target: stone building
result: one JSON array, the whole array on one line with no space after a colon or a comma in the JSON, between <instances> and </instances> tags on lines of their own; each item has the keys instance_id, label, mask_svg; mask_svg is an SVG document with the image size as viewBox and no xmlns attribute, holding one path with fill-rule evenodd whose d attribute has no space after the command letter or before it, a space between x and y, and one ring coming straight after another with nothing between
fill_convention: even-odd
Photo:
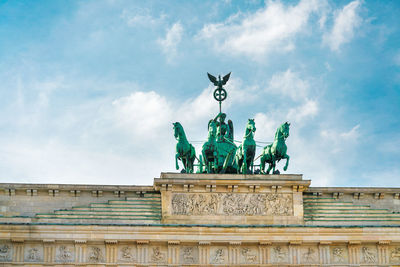
<instances>
[{"instance_id":1,"label":"stone building","mask_svg":"<svg viewBox=\"0 0 400 267\"><path fill-rule=\"evenodd\" d=\"M230 175L162 173L160 178L155 178L153 186L71 185L47 184L0 184L0 266L232 266L389 266L400 265L400 188L324 188L310 187L311 180L304 180L301 175Z\"/></svg>"}]
</instances>

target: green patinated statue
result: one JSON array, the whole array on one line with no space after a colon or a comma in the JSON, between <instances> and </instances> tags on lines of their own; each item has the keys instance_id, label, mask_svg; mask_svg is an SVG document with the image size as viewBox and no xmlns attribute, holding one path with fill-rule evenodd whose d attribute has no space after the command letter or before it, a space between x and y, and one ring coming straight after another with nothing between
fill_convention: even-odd
<instances>
[{"instance_id":1,"label":"green patinated statue","mask_svg":"<svg viewBox=\"0 0 400 267\"><path fill-rule=\"evenodd\" d=\"M285 122L278 128L275 134L274 142L264 148L261 155L260 164L260 169L261 173L264 173L265 163L270 164L265 174L269 174L272 168L274 175L275 173L276 162L282 159L286 159L286 163L283 169L285 171L287 170L290 156L286 154L287 150L287 145L286 147L285 141L289 135L289 129L290 123Z\"/></svg>"},{"instance_id":2,"label":"green patinated statue","mask_svg":"<svg viewBox=\"0 0 400 267\"><path fill-rule=\"evenodd\" d=\"M217 87L214 91L214 97L219 103L219 114L208 122L208 134L207 141L203 144L201 154L198 159L197 169L197 173L234 173L249 174L253 173L254 167L254 161L256 149L256 143L254 139L254 134L256 130L254 119L248 119L242 144L238 148L235 143L233 123L230 119L226 124L226 114L221 112L221 103L227 98L227 92L223 87L229 79L231 72L222 78L219 74L218 79L207 72L210 81ZM272 168L273 175L280 172L277 169L275 172L276 163L282 159L286 159L286 164L283 169L286 171L289 163L289 156L286 154L287 148L285 141L289 134L289 128L290 124L286 122L277 129L274 142L263 149L260 161L260 172L263 174L269 174ZM175 161L177 170L179 169L178 160L182 160L183 168L182 172L193 173L196 156L194 147L188 142L183 127L179 122L174 122L174 135L177 141ZM265 163L269 164L267 171L265 173Z\"/></svg>"},{"instance_id":3,"label":"green patinated statue","mask_svg":"<svg viewBox=\"0 0 400 267\"><path fill-rule=\"evenodd\" d=\"M228 121L228 124L225 123L226 114L220 113L213 119L209 121L208 128L208 137L207 141L203 145L202 150L202 154L204 161L207 173L236 173L236 167L234 159L235 152L237 148L233 141L233 124L231 120Z\"/></svg>"},{"instance_id":4,"label":"green patinated statue","mask_svg":"<svg viewBox=\"0 0 400 267\"><path fill-rule=\"evenodd\" d=\"M230 120L228 120L228 124L225 123L226 115L225 113L219 113L215 118L214 120L216 124L217 128L217 141L222 142L220 141L226 140L232 142L233 142L233 122ZM218 120L219 118L219 122Z\"/></svg>"},{"instance_id":5,"label":"green patinated statue","mask_svg":"<svg viewBox=\"0 0 400 267\"><path fill-rule=\"evenodd\" d=\"M248 124L247 122L243 143L237 148L236 153L235 159L237 166L237 173L247 174L253 172L249 168L253 166L254 157L255 157L256 148L256 144L253 137L254 137L254 133L256 130L254 119L248 119Z\"/></svg>"},{"instance_id":6,"label":"green patinated statue","mask_svg":"<svg viewBox=\"0 0 400 267\"><path fill-rule=\"evenodd\" d=\"M179 122L174 122L173 125L174 132L174 136L178 142L176 146L176 157L175 155L176 169L179 170L178 159L182 161L184 168L184 172L191 173L193 173L194 161L196 157L195 148L188 141L185 134L184 130L182 126Z\"/></svg>"},{"instance_id":7,"label":"green patinated statue","mask_svg":"<svg viewBox=\"0 0 400 267\"><path fill-rule=\"evenodd\" d=\"M208 173L213 173L214 171L214 167L216 163L217 155L217 147L216 138L217 128L215 120L210 120L209 124L208 125L208 137L207 141L203 144L202 149L202 158L203 158L207 174Z\"/></svg>"}]
</instances>

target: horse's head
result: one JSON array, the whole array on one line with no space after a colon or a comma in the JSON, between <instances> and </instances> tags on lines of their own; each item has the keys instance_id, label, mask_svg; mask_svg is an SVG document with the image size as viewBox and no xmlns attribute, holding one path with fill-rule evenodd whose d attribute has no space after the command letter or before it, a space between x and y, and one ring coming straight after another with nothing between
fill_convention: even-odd
<instances>
[{"instance_id":1,"label":"horse's head","mask_svg":"<svg viewBox=\"0 0 400 267\"><path fill-rule=\"evenodd\" d=\"M246 128L252 132L255 132L256 130L255 123L254 119L248 119L248 122Z\"/></svg>"},{"instance_id":2,"label":"horse's head","mask_svg":"<svg viewBox=\"0 0 400 267\"><path fill-rule=\"evenodd\" d=\"M290 123L286 122L283 124L282 124L280 128L281 128L281 132L285 139L289 137L289 129Z\"/></svg>"},{"instance_id":3,"label":"horse's head","mask_svg":"<svg viewBox=\"0 0 400 267\"><path fill-rule=\"evenodd\" d=\"M180 123L178 122L172 123L173 125L174 133L174 137L177 138L179 137L179 133L182 127Z\"/></svg>"}]
</instances>

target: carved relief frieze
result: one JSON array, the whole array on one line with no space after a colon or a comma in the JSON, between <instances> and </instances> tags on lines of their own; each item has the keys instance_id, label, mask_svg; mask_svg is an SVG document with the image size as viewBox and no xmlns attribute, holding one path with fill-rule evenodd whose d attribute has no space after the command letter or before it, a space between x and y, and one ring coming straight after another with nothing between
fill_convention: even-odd
<instances>
[{"instance_id":1,"label":"carved relief frieze","mask_svg":"<svg viewBox=\"0 0 400 267\"><path fill-rule=\"evenodd\" d=\"M167 259L167 253L164 248L158 246L156 247L152 247L150 251L150 261L153 263L165 263Z\"/></svg>"},{"instance_id":2,"label":"carved relief frieze","mask_svg":"<svg viewBox=\"0 0 400 267\"><path fill-rule=\"evenodd\" d=\"M272 249L272 261L275 263L286 263L289 261L288 258L288 250L287 246L273 246Z\"/></svg>"},{"instance_id":3,"label":"carved relief frieze","mask_svg":"<svg viewBox=\"0 0 400 267\"><path fill-rule=\"evenodd\" d=\"M390 262L393 263L400 263L400 247L391 247L390 252Z\"/></svg>"},{"instance_id":4,"label":"carved relief frieze","mask_svg":"<svg viewBox=\"0 0 400 267\"><path fill-rule=\"evenodd\" d=\"M361 249L361 262L366 264L370 264L377 263L377 251L376 247L372 246L362 246Z\"/></svg>"},{"instance_id":5,"label":"carved relief frieze","mask_svg":"<svg viewBox=\"0 0 400 267\"><path fill-rule=\"evenodd\" d=\"M314 246L312 247L305 247L301 248L301 262L304 263L317 263L319 260L318 250L316 246L314 248Z\"/></svg>"},{"instance_id":6,"label":"carved relief frieze","mask_svg":"<svg viewBox=\"0 0 400 267\"><path fill-rule=\"evenodd\" d=\"M226 264L227 262L227 254L228 256L227 248L225 247L213 247L209 250L211 251L210 256L211 257L210 262L212 264Z\"/></svg>"},{"instance_id":7,"label":"carved relief frieze","mask_svg":"<svg viewBox=\"0 0 400 267\"><path fill-rule=\"evenodd\" d=\"M26 245L25 246L25 261L30 262L39 262L43 261L43 246L42 246L38 244L28 244Z\"/></svg>"},{"instance_id":8,"label":"carved relief frieze","mask_svg":"<svg viewBox=\"0 0 400 267\"><path fill-rule=\"evenodd\" d=\"M338 263L336 264L347 263L348 261L348 254L347 247L345 246L334 246L330 248L331 254L331 259L332 263Z\"/></svg>"},{"instance_id":9,"label":"carved relief frieze","mask_svg":"<svg viewBox=\"0 0 400 267\"><path fill-rule=\"evenodd\" d=\"M103 248L96 246L89 246L88 249L88 261L92 263L97 263L104 262L104 253Z\"/></svg>"},{"instance_id":10,"label":"carved relief frieze","mask_svg":"<svg viewBox=\"0 0 400 267\"><path fill-rule=\"evenodd\" d=\"M10 261L12 257L12 248L11 244L3 243L1 243L0 246L0 261L4 262L5 261Z\"/></svg>"},{"instance_id":11,"label":"carved relief frieze","mask_svg":"<svg viewBox=\"0 0 400 267\"><path fill-rule=\"evenodd\" d=\"M181 256L180 257L181 262L185 264L193 264L198 263L198 247L194 246L182 246L180 249Z\"/></svg>"},{"instance_id":12,"label":"carved relief frieze","mask_svg":"<svg viewBox=\"0 0 400 267\"><path fill-rule=\"evenodd\" d=\"M241 258L241 262L245 264L252 264L257 263L258 259L257 252L258 250L254 247L244 247L240 249Z\"/></svg>"},{"instance_id":13,"label":"carved relief frieze","mask_svg":"<svg viewBox=\"0 0 400 267\"><path fill-rule=\"evenodd\" d=\"M71 244L70 246L66 245L61 245L57 247L56 252L56 261L59 262L63 263L72 262L74 261L74 248Z\"/></svg>"},{"instance_id":14,"label":"carved relief frieze","mask_svg":"<svg viewBox=\"0 0 400 267\"><path fill-rule=\"evenodd\" d=\"M136 259L136 251L135 247L130 246L126 245L122 245L124 246L120 246L119 251L118 250L119 257L118 257L121 261L126 262L134 262Z\"/></svg>"},{"instance_id":15,"label":"carved relief frieze","mask_svg":"<svg viewBox=\"0 0 400 267\"><path fill-rule=\"evenodd\" d=\"M287 216L293 214L293 200L291 194L255 194L233 193L213 193L209 194L201 193L176 193L172 195L171 205L172 207L172 214L177 215L230 215L249 216L256 215L260 216L267 215L280 215Z\"/></svg>"}]
</instances>

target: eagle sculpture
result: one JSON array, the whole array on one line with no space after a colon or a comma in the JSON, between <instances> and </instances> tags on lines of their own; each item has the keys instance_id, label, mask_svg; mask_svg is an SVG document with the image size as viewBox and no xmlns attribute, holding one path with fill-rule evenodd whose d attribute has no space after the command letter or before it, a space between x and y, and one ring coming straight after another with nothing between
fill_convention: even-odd
<instances>
[{"instance_id":1,"label":"eagle sculpture","mask_svg":"<svg viewBox=\"0 0 400 267\"><path fill-rule=\"evenodd\" d=\"M207 74L209 78L209 79L213 84L219 88L223 88L221 87L226 84L229 79L231 72L226 75L222 78L222 80L221 81L221 77L219 74L218 79L218 81L216 77L212 75L207 72Z\"/></svg>"}]
</instances>

